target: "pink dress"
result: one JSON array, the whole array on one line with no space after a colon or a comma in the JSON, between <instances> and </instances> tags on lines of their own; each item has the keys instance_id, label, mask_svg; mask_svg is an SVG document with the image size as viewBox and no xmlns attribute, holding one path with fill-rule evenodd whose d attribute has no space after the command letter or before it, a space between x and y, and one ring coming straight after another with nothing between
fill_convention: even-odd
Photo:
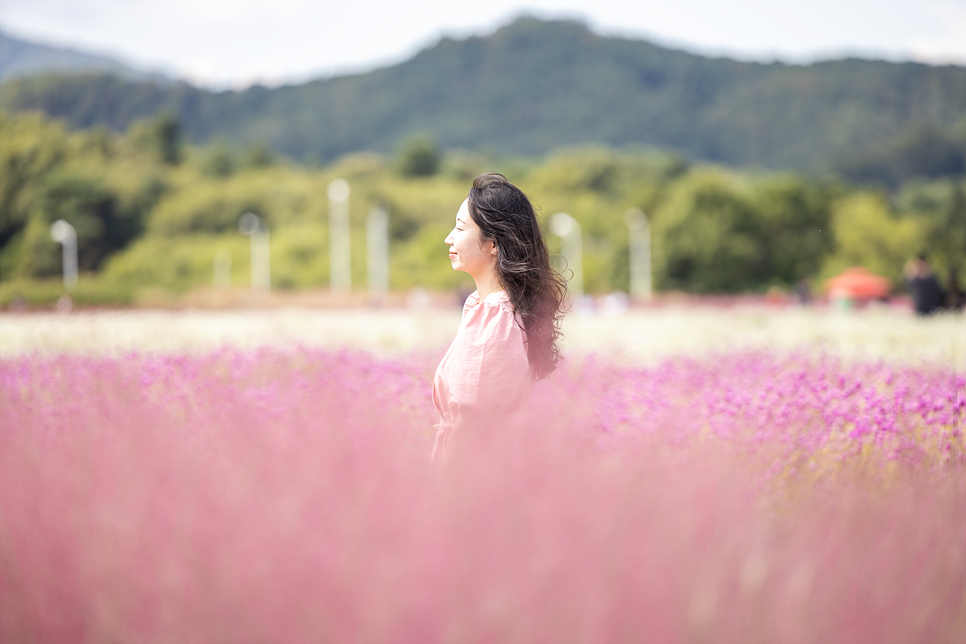
<instances>
[{"instance_id":1,"label":"pink dress","mask_svg":"<svg viewBox=\"0 0 966 644\"><path fill-rule=\"evenodd\" d=\"M507 414L520 410L528 400L533 386L532 374L527 355L525 334L514 313L513 306L504 290L489 294L481 303L477 292L472 293L465 302L460 327L456 337L439 364L434 379L433 400L440 417L432 458L434 462L445 453L447 437L453 426L460 409L477 409L488 414Z\"/></svg>"}]
</instances>

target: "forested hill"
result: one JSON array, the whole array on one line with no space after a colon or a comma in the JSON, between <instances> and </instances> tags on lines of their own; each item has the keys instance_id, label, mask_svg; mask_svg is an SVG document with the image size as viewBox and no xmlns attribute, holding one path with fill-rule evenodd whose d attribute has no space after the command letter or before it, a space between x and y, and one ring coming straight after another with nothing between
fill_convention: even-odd
<instances>
[{"instance_id":1,"label":"forested hill","mask_svg":"<svg viewBox=\"0 0 966 644\"><path fill-rule=\"evenodd\" d=\"M256 86L244 91L213 93L182 83L167 85L125 80L112 76L50 76L10 81L0 87L0 110L40 109L79 128L102 122L122 131L132 120L165 111L176 113L191 139L201 143L221 136L236 144L263 143L296 159L324 161L354 150L390 151L415 133L432 133L444 149L458 147L529 156L567 145L600 144L620 147L639 144L677 149L691 158L737 165L816 171L838 166L861 172L889 162L892 172L933 175L961 171L966 125L966 68L850 59L806 65L763 64L704 57L668 49L643 41L597 36L580 23L521 18L490 36L462 40L444 39L402 64L367 73L272 89Z\"/></svg>"},{"instance_id":2,"label":"forested hill","mask_svg":"<svg viewBox=\"0 0 966 644\"><path fill-rule=\"evenodd\" d=\"M51 46L20 39L0 30L0 81L14 78L35 76L44 73L56 72L71 73L112 73L131 79L149 78L162 83L165 79L159 74L151 74L139 71L114 58L80 51L69 48Z\"/></svg>"}]
</instances>

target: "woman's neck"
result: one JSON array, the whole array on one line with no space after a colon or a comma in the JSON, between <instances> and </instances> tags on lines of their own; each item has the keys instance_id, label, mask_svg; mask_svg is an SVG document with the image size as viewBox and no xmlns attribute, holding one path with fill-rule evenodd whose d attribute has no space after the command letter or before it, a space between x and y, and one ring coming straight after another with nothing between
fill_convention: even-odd
<instances>
[{"instance_id":1,"label":"woman's neck","mask_svg":"<svg viewBox=\"0 0 966 644\"><path fill-rule=\"evenodd\" d=\"M494 270L489 271L485 274L474 278L477 288L478 296L482 302L489 294L504 289L499 279L498 273Z\"/></svg>"}]
</instances>

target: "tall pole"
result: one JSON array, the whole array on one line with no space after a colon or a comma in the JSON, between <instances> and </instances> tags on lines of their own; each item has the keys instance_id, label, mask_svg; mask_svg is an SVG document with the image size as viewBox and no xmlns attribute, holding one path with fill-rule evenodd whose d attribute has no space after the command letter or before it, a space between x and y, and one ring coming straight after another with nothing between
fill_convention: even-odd
<instances>
[{"instance_id":1,"label":"tall pole","mask_svg":"<svg viewBox=\"0 0 966 644\"><path fill-rule=\"evenodd\" d=\"M649 303L652 299L652 274L651 237L648 219L643 211L637 208L631 208L624 213L624 220L629 230L630 280L630 295Z\"/></svg>"},{"instance_id":2,"label":"tall pole","mask_svg":"<svg viewBox=\"0 0 966 644\"><path fill-rule=\"evenodd\" d=\"M384 208L374 207L370 210L367 220L367 247L368 287L371 295L381 298L389 291L389 248L388 213Z\"/></svg>"},{"instance_id":3,"label":"tall pole","mask_svg":"<svg viewBox=\"0 0 966 644\"><path fill-rule=\"evenodd\" d=\"M351 289L351 269L349 215L349 204L350 188L348 182L340 178L332 181L329 185L327 191L330 203L329 214L330 260L330 282L332 290L343 290L347 291Z\"/></svg>"},{"instance_id":4,"label":"tall pole","mask_svg":"<svg viewBox=\"0 0 966 644\"><path fill-rule=\"evenodd\" d=\"M231 286L231 266L232 258L230 252L225 249L219 249L215 254L213 260L213 284L214 288L227 288Z\"/></svg>"},{"instance_id":5,"label":"tall pole","mask_svg":"<svg viewBox=\"0 0 966 644\"><path fill-rule=\"evenodd\" d=\"M559 212L551 217L550 223L552 231L562 239L562 250L561 254L567 262L568 267L572 272L572 276L568 283L568 290L572 299L576 300L583 296L582 245L582 232L579 223L567 213Z\"/></svg>"},{"instance_id":6,"label":"tall pole","mask_svg":"<svg viewBox=\"0 0 966 644\"><path fill-rule=\"evenodd\" d=\"M71 290L77 286L78 280L78 257L76 229L63 219L58 219L52 225L50 231L52 239L62 245L63 282L66 289Z\"/></svg>"},{"instance_id":7,"label":"tall pole","mask_svg":"<svg viewBox=\"0 0 966 644\"><path fill-rule=\"evenodd\" d=\"M242 215L239 221L239 230L250 238L251 270L251 287L253 292L266 292L270 290L270 255L269 232L268 227L264 220L253 213L249 212Z\"/></svg>"}]
</instances>

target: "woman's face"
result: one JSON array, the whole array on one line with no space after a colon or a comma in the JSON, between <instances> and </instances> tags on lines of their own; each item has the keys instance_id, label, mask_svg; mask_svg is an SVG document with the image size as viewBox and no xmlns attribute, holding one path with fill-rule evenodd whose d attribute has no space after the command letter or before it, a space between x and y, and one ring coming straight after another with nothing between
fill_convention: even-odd
<instances>
[{"instance_id":1,"label":"woman's face","mask_svg":"<svg viewBox=\"0 0 966 644\"><path fill-rule=\"evenodd\" d=\"M483 275L494 267L496 263L496 244L491 240L481 243L481 232L479 227L472 218L468 209L468 200L464 200L457 213L456 224L454 228L445 239L445 243L449 246L449 255L453 269L466 272L475 278Z\"/></svg>"}]
</instances>

